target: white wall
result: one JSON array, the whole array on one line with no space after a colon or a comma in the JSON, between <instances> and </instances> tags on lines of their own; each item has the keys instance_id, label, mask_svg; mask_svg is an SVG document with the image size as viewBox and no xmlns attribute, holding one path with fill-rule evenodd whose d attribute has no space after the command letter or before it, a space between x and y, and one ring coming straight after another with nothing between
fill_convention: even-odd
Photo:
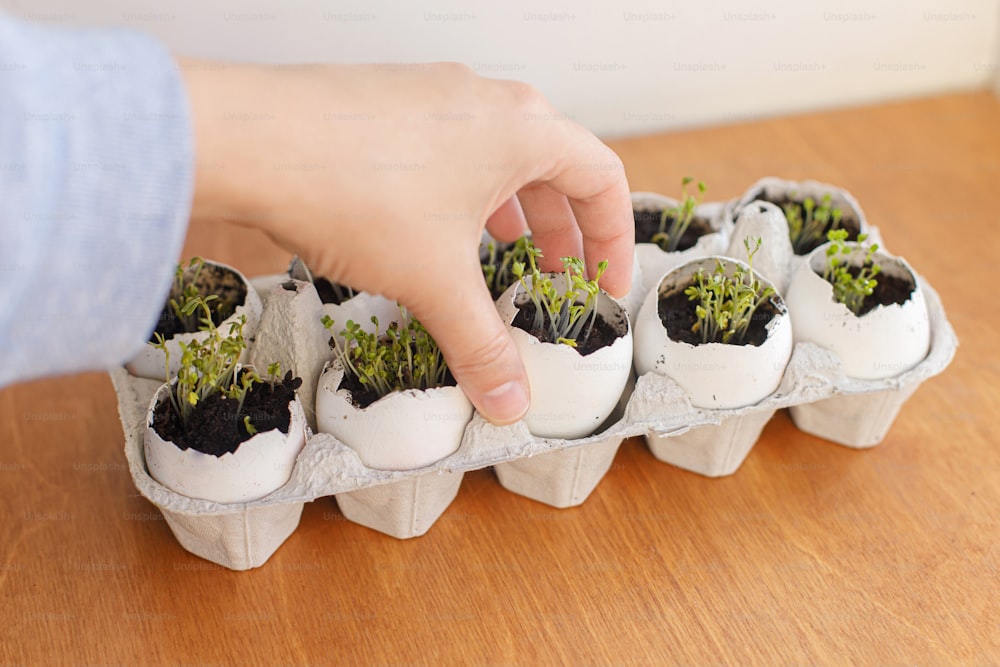
<instances>
[{"instance_id":1,"label":"white wall","mask_svg":"<svg viewBox=\"0 0 1000 667\"><path fill-rule=\"evenodd\" d=\"M396 0L381 1L261 0L179 0L170 4L135 0L0 0L0 7L43 21L129 25L155 34L180 53L193 56L275 62L330 61L343 62L455 60L466 62L484 75L527 80L541 89L558 108L601 134L618 135L675 127L736 121L752 117L986 86L997 80L997 54L1000 49L1000 0L764 0L754 3L720 0L590 2L511 0L468 2L448 0L419 4Z\"/></svg>"}]
</instances>

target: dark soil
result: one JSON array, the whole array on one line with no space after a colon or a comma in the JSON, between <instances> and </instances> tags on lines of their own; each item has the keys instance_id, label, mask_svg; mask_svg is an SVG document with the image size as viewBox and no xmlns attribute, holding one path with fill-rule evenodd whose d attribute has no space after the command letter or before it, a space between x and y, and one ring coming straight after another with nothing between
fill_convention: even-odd
<instances>
[{"instance_id":1,"label":"dark soil","mask_svg":"<svg viewBox=\"0 0 1000 667\"><path fill-rule=\"evenodd\" d=\"M195 284L202 296L217 295L218 299L209 302L214 324L218 326L235 311L235 308L245 303L246 295L246 287L234 272L214 265L204 264ZM150 336L149 341L154 343L157 332L166 339L182 333L193 333L199 329L190 330L186 329L169 304L169 300L179 298L177 293L172 286L171 292L161 311L156 327Z\"/></svg>"},{"instance_id":2,"label":"dark soil","mask_svg":"<svg viewBox=\"0 0 1000 667\"><path fill-rule=\"evenodd\" d=\"M697 321L696 308L696 301L692 301L683 292L686 286L666 296L660 298L658 302L658 314L670 338L675 341L698 345L702 344L701 334L693 332L692 328ZM751 317L751 322L746 336L742 342L730 344L759 346L767 339L767 324L782 310L773 296L760 304Z\"/></svg>"},{"instance_id":3,"label":"dark soil","mask_svg":"<svg viewBox=\"0 0 1000 667\"><path fill-rule=\"evenodd\" d=\"M357 378L350 374L345 372L339 385L337 390L344 389L349 391L352 405L359 409L365 409L381 398L376 391L365 385L361 384ZM446 374L443 386L456 386L456 382L449 370Z\"/></svg>"},{"instance_id":4,"label":"dark soil","mask_svg":"<svg viewBox=\"0 0 1000 667\"><path fill-rule=\"evenodd\" d=\"M906 278L881 273L875 277L877 284L872 294L864 299L859 316L863 316L881 305L885 306L895 304L902 304L909 300L915 287L914 283ZM848 271L856 278L860 269L857 267L849 267Z\"/></svg>"},{"instance_id":5,"label":"dark soil","mask_svg":"<svg viewBox=\"0 0 1000 667\"><path fill-rule=\"evenodd\" d=\"M772 198L767 197L763 189L754 196L754 201L761 200L776 204L784 213L786 206L794 206L799 209L804 220L805 214L802 206L804 199L787 196ZM836 228L843 228L848 230L848 241L856 241L860 231L860 222L849 209L842 209L843 214L840 223ZM826 233L830 230L829 226L823 233L822 239L817 242L813 242L795 252L799 255L805 255L826 242Z\"/></svg>"},{"instance_id":6,"label":"dark soil","mask_svg":"<svg viewBox=\"0 0 1000 667\"><path fill-rule=\"evenodd\" d=\"M613 344L615 340L621 336L614 327L600 315L598 315L590 335L584 340L578 340L576 349L582 356L586 356L602 348ZM541 342L556 342L549 339L547 329L538 330L532 328L535 316L536 308L533 302L529 301L518 306L518 312L515 316L512 325L534 336ZM549 320L548 315L543 315L547 327Z\"/></svg>"},{"instance_id":7,"label":"dark soil","mask_svg":"<svg viewBox=\"0 0 1000 667\"><path fill-rule=\"evenodd\" d=\"M327 279L322 277L314 279L314 284L322 304L340 305L346 299L341 299L333 283ZM349 288L343 286L339 286L341 292L347 294Z\"/></svg>"},{"instance_id":8,"label":"dark soil","mask_svg":"<svg viewBox=\"0 0 1000 667\"><path fill-rule=\"evenodd\" d=\"M204 453L219 456L236 451L240 444L252 437L246 431L243 422L244 416L249 415L251 424L261 433L277 428L283 433L288 433L291 415L289 405L302 382L301 378L293 378L289 371L281 381L272 386L266 383L255 385L247 395L241 410L237 413L238 401L216 394L200 403L194 410L186 428L169 400L161 400L154 410L153 424L156 431L164 440L171 441L184 451L191 448Z\"/></svg>"},{"instance_id":9,"label":"dark soil","mask_svg":"<svg viewBox=\"0 0 1000 667\"><path fill-rule=\"evenodd\" d=\"M380 398L376 392L367 386L360 383L359 380L349 373L345 372L338 387L338 391L345 388L350 394L351 403L358 409L362 409L366 408L375 402Z\"/></svg>"},{"instance_id":10,"label":"dark soil","mask_svg":"<svg viewBox=\"0 0 1000 667\"><path fill-rule=\"evenodd\" d=\"M657 210L634 210L635 238L635 243L652 243L652 237L659 232L660 221L662 214L662 209ZM694 246L700 237L713 232L709 220L695 216L677 244L676 252L686 250ZM668 230L673 221L674 217L668 216L665 226Z\"/></svg>"}]
</instances>

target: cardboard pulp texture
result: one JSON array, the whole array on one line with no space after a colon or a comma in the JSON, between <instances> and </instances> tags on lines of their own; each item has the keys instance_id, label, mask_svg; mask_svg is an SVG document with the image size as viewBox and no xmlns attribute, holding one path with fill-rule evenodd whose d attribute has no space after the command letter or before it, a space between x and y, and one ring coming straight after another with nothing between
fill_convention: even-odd
<instances>
[{"instance_id":1,"label":"cardboard pulp texture","mask_svg":"<svg viewBox=\"0 0 1000 667\"><path fill-rule=\"evenodd\" d=\"M493 466L501 484L511 491L561 509L581 504L606 474L623 439L642 435L658 459L709 477L733 474L743 462L768 420L778 409L789 408L796 425L809 433L851 447L872 447L884 437L903 403L923 381L943 371L953 356L958 342L933 289L917 275L927 300L932 341L928 356L915 367L895 377L879 380L859 380L846 377L836 355L812 344L797 343L777 391L756 404L736 409L702 409L693 407L681 387L664 375L646 374L629 383L616 410L594 435L570 441L534 437L522 422L498 428L474 414L457 452L427 467L408 471L374 470L363 465L355 452L328 434L309 432L288 483L265 498L242 504L222 504L181 496L160 485L148 474L143 455L143 436L148 405L161 382L132 377L123 367L111 371L125 435L125 454L138 491L160 509L181 545L200 557L238 571L263 565L296 528L305 502L333 495L346 519L401 539L423 535L457 496L464 472ZM303 387L315 388L324 362L329 359L328 334L319 323L320 302L314 288L307 282L288 283L286 275L257 278L254 282L264 299L264 316L250 351L250 361L264 367L274 359L303 378ZM302 392L307 414L314 408L305 398L314 394Z\"/></svg>"}]
</instances>

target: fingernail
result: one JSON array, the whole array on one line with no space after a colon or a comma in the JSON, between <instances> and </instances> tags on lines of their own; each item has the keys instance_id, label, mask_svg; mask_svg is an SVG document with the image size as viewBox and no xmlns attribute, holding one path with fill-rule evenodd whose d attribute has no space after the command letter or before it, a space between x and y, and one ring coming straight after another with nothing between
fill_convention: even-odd
<instances>
[{"instance_id":1,"label":"fingernail","mask_svg":"<svg viewBox=\"0 0 1000 667\"><path fill-rule=\"evenodd\" d=\"M529 406L529 396L526 388L521 382L511 381L483 394L481 402L481 413L488 420L497 425L505 425L513 423L521 419L527 411Z\"/></svg>"}]
</instances>

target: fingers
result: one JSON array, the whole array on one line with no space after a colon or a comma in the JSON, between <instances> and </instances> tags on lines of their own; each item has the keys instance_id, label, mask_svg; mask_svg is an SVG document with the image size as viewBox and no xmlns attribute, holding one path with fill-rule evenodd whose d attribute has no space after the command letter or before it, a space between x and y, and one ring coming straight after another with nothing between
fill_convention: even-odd
<instances>
[{"instance_id":1,"label":"fingers","mask_svg":"<svg viewBox=\"0 0 1000 667\"><path fill-rule=\"evenodd\" d=\"M548 183L530 185L522 189L518 195L535 243L544 253L540 268L544 271L562 271L561 258L565 256L585 257L588 276L596 275L599 262L608 259L608 269L601 281L602 287L615 297L622 297L629 291L631 284L634 243L634 222L628 186L622 171L619 178L610 178L606 190L587 195L587 183L579 183L579 172L565 171ZM567 198L568 192L559 191L559 187L584 196ZM613 164L621 164L612 152Z\"/></svg>"},{"instance_id":2,"label":"fingers","mask_svg":"<svg viewBox=\"0 0 1000 667\"><path fill-rule=\"evenodd\" d=\"M561 269L559 258L566 255L583 256L590 276L595 275L599 261L607 259L610 266L601 281L602 287L615 296L624 296L630 288L634 248L634 224L629 189L622 162L618 156L582 126L567 119L559 123L548 121L544 127L536 127L526 134L522 148L532 158L526 163L539 165L540 169L518 193L527 221L537 244L547 255L542 267L548 270ZM554 112L544 101L534 100L530 103L550 112L535 115L549 119Z\"/></svg>"},{"instance_id":3,"label":"fingers","mask_svg":"<svg viewBox=\"0 0 1000 667\"><path fill-rule=\"evenodd\" d=\"M602 287L614 297L623 297L630 291L634 257L634 221L627 182L588 198L570 200L570 204L582 231L584 252L589 276L596 275L598 263L603 259L608 259L608 269L601 281Z\"/></svg>"},{"instance_id":4,"label":"fingers","mask_svg":"<svg viewBox=\"0 0 1000 667\"><path fill-rule=\"evenodd\" d=\"M482 416L493 423L501 425L516 422L527 412L529 401L529 388L526 374L515 346L499 316L483 280L478 260L474 258L440 276L428 276L432 284L424 284L414 291L416 296L406 304L425 326L441 348L453 376Z\"/></svg>"},{"instance_id":5,"label":"fingers","mask_svg":"<svg viewBox=\"0 0 1000 667\"><path fill-rule=\"evenodd\" d=\"M517 197L512 195L488 219L486 225L488 232L496 239L503 242L514 242L525 233L527 228L524 213Z\"/></svg>"},{"instance_id":6,"label":"fingers","mask_svg":"<svg viewBox=\"0 0 1000 667\"><path fill-rule=\"evenodd\" d=\"M608 259L609 267L601 282L603 288L615 296L624 296L630 289L634 248L634 222L628 185L620 158L597 139L578 126L568 123L570 135L568 139L571 149L566 156L548 176L546 183L551 190L566 197L582 236L583 251L589 275L595 275L598 262Z\"/></svg>"},{"instance_id":7,"label":"fingers","mask_svg":"<svg viewBox=\"0 0 1000 667\"><path fill-rule=\"evenodd\" d=\"M583 257L584 248L580 230L571 207L565 196L554 190L545 183L524 187L518 194L528 224L532 231L533 242L544 252L540 265L541 271L562 271L561 258L566 256Z\"/></svg>"}]
</instances>

